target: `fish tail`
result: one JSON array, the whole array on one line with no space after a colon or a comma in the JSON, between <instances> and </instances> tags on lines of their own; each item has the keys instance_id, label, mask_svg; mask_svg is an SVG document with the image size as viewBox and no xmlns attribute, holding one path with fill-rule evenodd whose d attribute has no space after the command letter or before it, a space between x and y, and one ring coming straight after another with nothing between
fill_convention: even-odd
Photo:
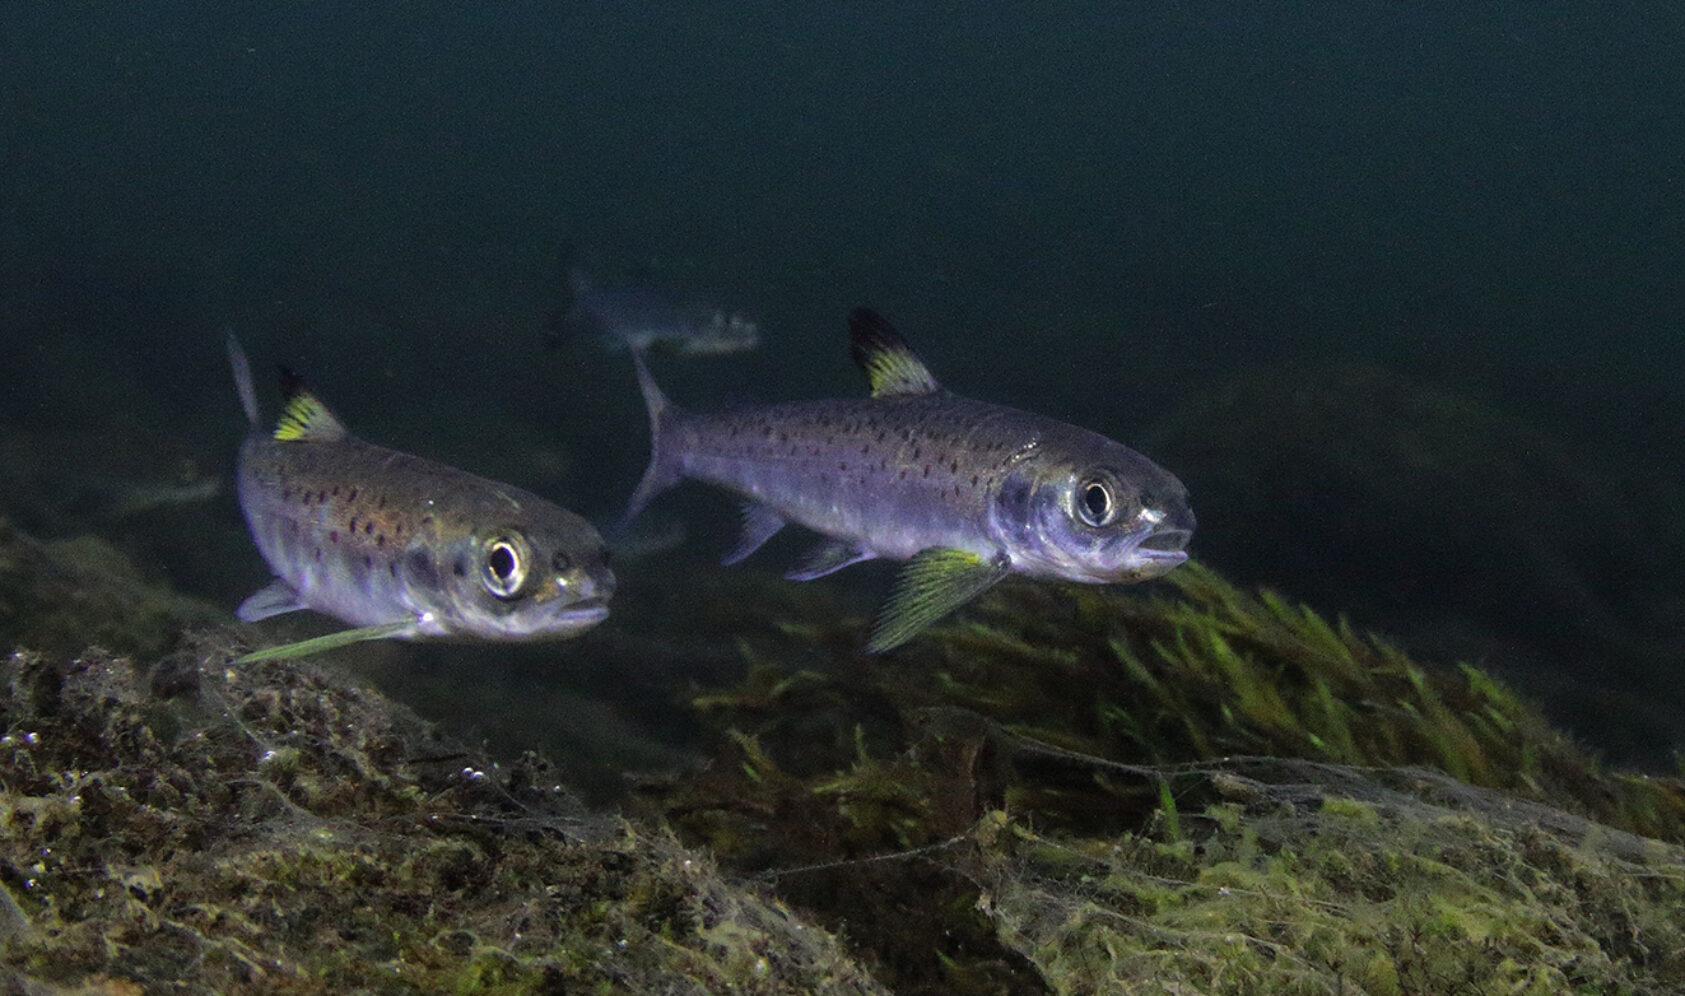
<instances>
[{"instance_id":1,"label":"fish tail","mask_svg":"<svg viewBox=\"0 0 1685 996\"><path fill-rule=\"evenodd\" d=\"M237 391L243 408L250 424L254 427L258 425L259 417L254 386L248 359L231 327L227 333L226 344Z\"/></svg>"},{"instance_id":2,"label":"fish tail","mask_svg":"<svg viewBox=\"0 0 1685 996\"><path fill-rule=\"evenodd\" d=\"M668 445L667 430L678 411L667 399L651 375L640 351L633 349L632 354L640 388L649 413L651 457L643 477L630 499L620 524L622 530L640 513L657 494L677 483L682 478L682 471L672 447Z\"/></svg>"}]
</instances>

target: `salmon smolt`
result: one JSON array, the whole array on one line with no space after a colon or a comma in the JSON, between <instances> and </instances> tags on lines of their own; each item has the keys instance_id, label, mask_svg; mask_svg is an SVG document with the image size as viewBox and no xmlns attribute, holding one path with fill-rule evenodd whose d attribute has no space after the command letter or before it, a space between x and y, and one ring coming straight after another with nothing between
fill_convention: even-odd
<instances>
[{"instance_id":1,"label":"salmon smolt","mask_svg":"<svg viewBox=\"0 0 1685 996\"><path fill-rule=\"evenodd\" d=\"M599 533L584 518L524 490L439 463L365 442L351 434L297 377L282 371L286 407L273 433L261 430L249 366L241 347L230 334L228 349L241 401L252 428L240 449L237 493L253 539L277 578L236 610L241 620L250 621L308 608L360 627L326 645L383 637L473 640L538 640L571 637L604 620L614 584Z\"/></svg>"},{"instance_id":2,"label":"salmon smolt","mask_svg":"<svg viewBox=\"0 0 1685 996\"><path fill-rule=\"evenodd\" d=\"M1005 406L957 397L941 387L895 329L873 311L857 308L850 316L853 360L868 374L872 397L751 406L716 414L686 413L667 402L639 354L633 354L651 422L652 454L648 469L628 505L628 521L657 494L687 477L735 491L745 501L743 538L724 563L738 563L791 521L825 536L787 578L809 581L862 561L880 558L910 561L874 626L866 649L875 653L898 645L1011 574L1089 583L1129 583L1161 576L1184 561L1195 523L1183 483L1145 456L1097 433Z\"/></svg>"}]
</instances>

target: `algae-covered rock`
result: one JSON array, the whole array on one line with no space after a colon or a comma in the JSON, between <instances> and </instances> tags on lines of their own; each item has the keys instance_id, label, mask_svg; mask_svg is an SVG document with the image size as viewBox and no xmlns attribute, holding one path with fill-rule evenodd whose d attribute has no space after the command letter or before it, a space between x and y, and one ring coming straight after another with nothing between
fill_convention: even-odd
<instances>
[{"instance_id":1,"label":"algae-covered rock","mask_svg":"<svg viewBox=\"0 0 1685 996\"><path fill-rule=\"evenodd\" d=\"M235 665L227 648L205 644L149 670L96 650L72 660L18 652L0 667L0 880L9 898L0 962L21 985L119 992L259 993L431 992L868 993L880 991L825 932L805 924L777 902L723 880L710 860L659 832L582 813L536 756L502 768L439 735L399 706L309 666Z\"/></svg>"},{"instance_id":2,"label":"algae-covered rock","mask_svg":"<svg viewBox=\"0 0 1685 996\"><path fill-rule=\"evenodd\" d=\"M1241 758L1207 767L1164 772L1186 798L1199 793L1219 801L1160 821L1148 832L1084 837L1047 834L1030 819L997 812L984 819L962 866L983 885L982 901L1005 942L1032 962L1051 990L1058 993L1359 994L1678 992L1685 977L1685 849L1629 835L1417 769L1381 771Z\"/></svg>"},{"instance_id":3,"label":"algae-covered rock","mask_svg":"<svg viewBox=\"0 0 1685 996\"><path fill-rule=\"evenodd\" d=\"M16 529L9 521L0 518L0 647L24 645L70 654L91 643L149 658L170 649L186 627L225 619L225 613L204 602L181 595L160 584L147 580L126 555L93 535L44 543Z\"/></svg>"},{"instance_id":4,"label":"algae-covered rock","mask_svg":"<svg viewBox=\"0 0 1685 996\"><path fill-rule=\"evenodd\" d=\"M1685 989L1685 790L1679 779L1609 771L1504 685L1475 667L1431 664L1268 591L1248 594L1194 563L1145 591L1010 584L890 655L856 654L863 619L796 618L743 639L747 675L737 686L699 689L693 704L720 735L706 768L645 784L645 795L687 838L708 844L727 867L764 875L796 906L844 932L897 992L1239 993L1658 992Z\"/></svg>"}]
</instances>

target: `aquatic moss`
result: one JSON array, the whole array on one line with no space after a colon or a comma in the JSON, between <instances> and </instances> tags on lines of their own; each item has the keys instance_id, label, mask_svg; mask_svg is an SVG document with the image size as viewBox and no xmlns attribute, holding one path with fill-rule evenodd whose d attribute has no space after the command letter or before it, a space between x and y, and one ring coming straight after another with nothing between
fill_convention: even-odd
<instances>
[{"instance_id":1,"label":"aquatic moss","mask_svg":"<svg viewBox=\"0 0 1685 996\"><path fill-rule=\"evenodd\" d=\"M739 685L697 689L697 713L722 736L707 769L644 784L645 801L739 872L763 874L789 900L844 934L899 992L1313 992L1646 991L1685 984L1676 942L1685 923L1678 844L1685 839L1685 790L1678 779L1607 770L1499 681L1472 666L1420 663L1392 644L1267 591L1244 592L1196 564L1147 591L1011 584L890 655L856 654L863 618L795 618L739 641L747 669ZM1643 930L1642 952L1611 922Z\"/></svg>"},{"instance_id":2,"label":"aquatic moss","mask_svg":"<svg viewBox=\"0 0 1685 996\"><path fill-rule=\"evenodd\" d=\"M71 660L19 652L0 666L0 881L10 901L0 965L35 984L224 993L440 992L447 993L633 992L866 993L881 991L824 932L804 924L777 902L727 883L708 860L663 833L584 813L556 783L553 769L534 755L503 767L449 740L386 699L306 665L232 666L232 648L203 643L150 670L97 650Z\"/></svg>"},{"instance_id":3,"label":"aquatic moss","mask_svg":"<svg viewBox=\"0 0 1685 996\"><path fill-rule=\"evenodd\" d=\"M1054 992L1324 994L1673 992L1685 978L1685 849L1604 833L1588 822L1561 829L1536 811L1518 814L1505 796L1469 789L1435 773L1416 772L1416 788L1388 787L1353 770L1335 772L1272 761L1211 766L1203 776L1227 783L1240 800L1214 803L1200 814L1196 845L1160 832L1072 838L1038 831L1029 820L991 812L980 822L964 867L981 884L981 900L1006 943L1025 955ZM1359 794L1303 799L1302 788L1331 776ZM1458 798L1456 804L1429 802L1420 790L1446 789Z\"/></svg>"}]
</instances>

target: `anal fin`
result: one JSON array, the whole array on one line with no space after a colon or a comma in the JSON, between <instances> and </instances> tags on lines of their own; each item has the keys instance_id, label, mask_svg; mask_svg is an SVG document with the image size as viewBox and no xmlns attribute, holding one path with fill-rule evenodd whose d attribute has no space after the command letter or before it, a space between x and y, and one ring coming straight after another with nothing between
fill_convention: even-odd
<instances>
[{"instance_id":1,"label":"anal fin","mask_svg":"<svg viewBox=\"0 0 1685 996\"><path fill-rule=\"evenodd\" d=\"M768 506L754 502L745 502L742 507L742 534L738 543L722 560L723 565L733 565L745 559L760 547L786 524L786 520Z\"/></svg>"},{"instance_id":2,"label":"anal fin","mask_svg":"<svg viewBox=\"0 0 1685 996\"><path fill-rule=\"evenodd\" d=\"M988 558L966 551L951 548L933 547L919 552L902 572L889 599L881 610L865 648L868 653L879 653L899 646L940 618L991 588L1010 573L1010 562L1004 553Z\"/></svg>"},{"instance_id":3,"label":"anal fin","mask_svg":"<svg viewBox=\"0 0 1685 996\"><path fill-rule=\"evenodd\" d=\"M876 554L864 551L858 543L836 539L826 539L813 548L792 570L785 574L786 580L807 581L822 577L859 562L874 559Z\"/></svg>"}]
</instances>

